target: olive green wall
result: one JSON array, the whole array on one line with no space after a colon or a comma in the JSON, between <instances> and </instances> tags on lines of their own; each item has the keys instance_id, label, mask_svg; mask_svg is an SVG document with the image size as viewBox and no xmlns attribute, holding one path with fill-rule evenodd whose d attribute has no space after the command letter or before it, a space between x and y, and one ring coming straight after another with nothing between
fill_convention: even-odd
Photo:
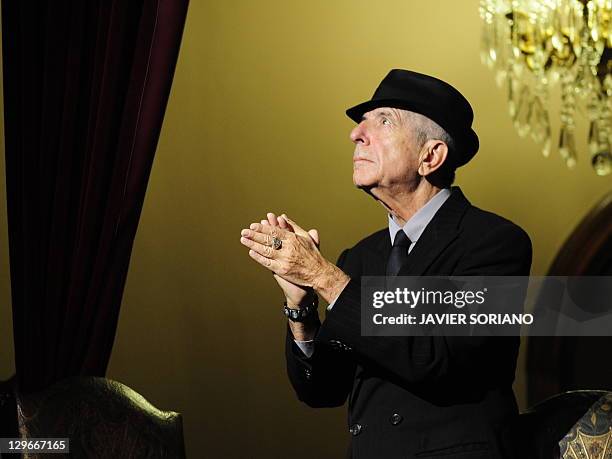
<instances>
[{"instance_id":1,"label":"olive green wall","mask_svg":"<svg viewBox=\"0 0 612 459\"><path fill-rule=\"evenodd\" d=\"M283 362L284 321L281 315L282 298L271 276L252 262L239 242L239 230L269 211L285 212L297 222L320 230L323 253L334 261L340 250L386 224L386 214L375 202L351 186L352 146L347 137L352 126L343 109L369 97L389 68L402 67L433 74L456 85L470 100L476 111L475 128L481 138L481 151L472 163L458 174L458 183L475 204L508 217L527 229L535 245L534 274L543 274L559 246L579 220L612 185L610 178L596 178L583 154L576 169L569 172L556 155L545 160L532 142L517 138L507 113L504 93L494 85L493 74L480 64L478 1L345 0L298 2L272 0L219 2L192 0L173 86L133 254L109 376L130 385L160 407L183 412L189 457L253 457L340 458L348 440L344 419L346 410L310 410L296 402L286 378ZM0 185L0 327L0 377L12 373L11 334L3 332L10 319L4 183ZM516 391L524 405L524 373L520 371ZM295 438L311 437L310 450ZM581 136L578 143L582 153L587 148Z\"/></svg>"}]
</instances>

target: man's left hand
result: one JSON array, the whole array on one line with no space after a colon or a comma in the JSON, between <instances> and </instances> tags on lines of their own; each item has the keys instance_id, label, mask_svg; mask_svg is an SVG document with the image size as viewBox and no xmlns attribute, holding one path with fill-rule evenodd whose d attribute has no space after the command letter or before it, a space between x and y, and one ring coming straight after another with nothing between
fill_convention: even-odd
<instances>
[{"instance_id":1,"label":"man's left hand","mask_svg":"<svg viewBox=\"0 0 612 459\"><path fill-rule=\"evenodd\" d=\"M249 254L254 260L274 273L295 284L306 287L312 287L328 301L333 301L349 281L349 277L333 264L323 257L313 240L305 230L284 215L283 216L292 227L294 232L277 227L255 223L251 224L249 228L241 231L241 243L250 249ZM277 249L273 248L275 240L280 240L281 246Z\"/></svg>"}]
</instances>

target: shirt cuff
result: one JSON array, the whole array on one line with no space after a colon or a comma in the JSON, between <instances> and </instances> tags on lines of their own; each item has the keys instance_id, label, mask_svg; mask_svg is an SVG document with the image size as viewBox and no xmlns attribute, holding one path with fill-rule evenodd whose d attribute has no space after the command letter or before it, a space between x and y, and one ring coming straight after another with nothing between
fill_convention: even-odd
<instances>
[{"instance_id":1,"label":"shirt cuff","mask_svg":"<svg viewBox=\"0 0 612 459\"><path fill-rule=\"evenodd\" d=\"M338 295L338 297L337 297L328 305L326 309L328 310L326 311L331 311L333 307L334 306L336 301L337 301L340 295Z\"/></svg>"},{"instance_id":2,"label":"shirt cuff","mask_svg":"<svg viewBox=\"0 0 612 459\"><path fill-rule=\"evenodd\" d=\"M302 341L294 340L296 344L298 347L307 358L309 358L313 355L314 351L314 340Z\"/></svg>"}]
</instances>

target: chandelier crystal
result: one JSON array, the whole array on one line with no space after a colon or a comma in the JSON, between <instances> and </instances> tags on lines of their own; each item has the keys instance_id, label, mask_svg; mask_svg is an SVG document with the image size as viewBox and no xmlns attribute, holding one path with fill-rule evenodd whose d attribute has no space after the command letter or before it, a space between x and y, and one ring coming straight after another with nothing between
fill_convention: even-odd
<instances>
[{"instance_id":1,"label":"chandelier crystal","mask_svg":"<svg viewBox=\"0 0 612 459\"><path fill-rule=\"evenodd\" d=\"M495 72L496 83L507 91L509 113L520 137L529 136L541 146L544 156L549 156L551 151L551 126L549 112L549 94L551 86L558 83L561 91L560 124L557 147L561 156L569 168L575 167L577 155L575 141L575 120L578 112L586 112L589 124L588 143L592 166L598 175L604 176L612 173L611 133L612 91L612 0L480 0L480 15L483 23L481 57L484 64Z\"/></svg>"}]
</instances>

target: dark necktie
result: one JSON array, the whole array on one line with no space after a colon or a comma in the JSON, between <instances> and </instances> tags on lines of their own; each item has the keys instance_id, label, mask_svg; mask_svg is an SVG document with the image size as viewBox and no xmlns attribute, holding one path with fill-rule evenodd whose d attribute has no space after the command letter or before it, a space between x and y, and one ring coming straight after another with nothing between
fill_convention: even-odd
<instances>
[{"instance_id":1,"label":"dark necktie","mask_svg":"<svg viewBox=\"0 0 612 459\"><path fill-rule=\"evenodd\" d=\"M404 264L408 257L408 250L411 244L411 242L403 230L399 230L396 234L395 238L387 264L386 275L389 276L397 276L401 268Z\"/></svg>"}]
</instances>

